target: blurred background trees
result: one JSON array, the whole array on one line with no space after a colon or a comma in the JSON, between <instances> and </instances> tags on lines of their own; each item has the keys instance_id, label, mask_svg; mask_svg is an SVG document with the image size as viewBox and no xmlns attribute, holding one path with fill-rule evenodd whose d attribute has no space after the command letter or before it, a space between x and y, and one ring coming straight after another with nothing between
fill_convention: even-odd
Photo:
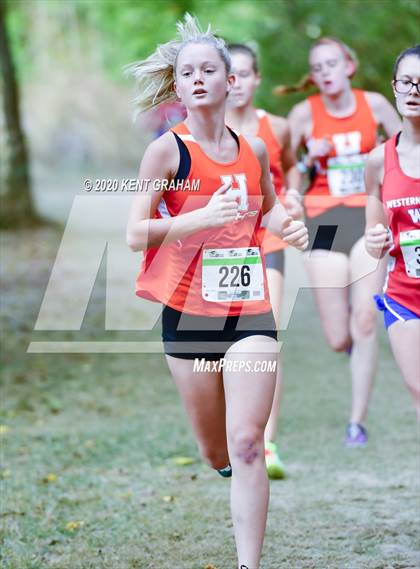
<instances>
[{"instance_id":1,"label":"blurred background trees","mask_svg":"<svg viewBox=\"0 0 420 569\"><path fill-rule=\"evenodd\" d=\"M308 50L312 42L323 35L337 36L354 48L362 62L353 84L365 88L379 91L390 97L390 80L395 57L402 49L419 42L420 4L417 0L203 0L68 0L64 3L59 0L0 0L7 9L6 24L19 87L22 94L21 121L28 140L31 170L37 184L54 171L63 176L93 168L104 176L109 172L135 172L144 147L151 135L147 130L147 122L140 120L133 126L131 105L134 84L123 76L122 66L148 55L157 45L174 37L176 20L186 11L196 14L204 28L210 22L217 33L229 41L248 42L258 50L263 80L258 95L258 104L271 112L285 115L302 96L296 95L279 98L272 94L273 87L279 84L293 84L306 72ZM7 147L10 106L4 104L13 83L2 64L2 107L0 144L2 192L14 196L5 208L17 207L13 200L26 194L27 180L24 168L19 171L19 181L12 188L4 158L8 156ZM29 200L11 216L28 218L32 215ZM7 54L3 42L0 47L2 62Z\"/></svg>"},{"instance_id":2,"label":"blurred background trees","mask_svg":"<svg viewBox=\"0 0 420 569\"><path fill-rule=\"evenodd\" d=\"M0 61L2 96L1 98L4 121L2 121L3 154L2 185L0 193L0 227L19 226L36 220L36 215L33 208L29 174L29 163L27 151L26 139L21 125L20 104L20 99L15 67L13 59L9 36L7 32L5 20L5 5L1 1L0 6Z\"/></svg>"}]
</instances>

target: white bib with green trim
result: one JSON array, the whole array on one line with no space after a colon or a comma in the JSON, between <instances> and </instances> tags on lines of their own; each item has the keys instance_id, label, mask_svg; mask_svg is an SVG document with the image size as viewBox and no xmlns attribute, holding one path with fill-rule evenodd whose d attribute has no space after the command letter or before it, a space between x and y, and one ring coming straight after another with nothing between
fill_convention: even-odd
<instances>
[{"instance_id":1,"label":"white bib with green trim","mask_svg":"<svg viewBox=\"0 0 420 569\"><path fill-rule=\"evenodd\" d=\"M365 165L368 154L355 154L353 155L348 155L332 157L327 160L327 177L330 194L335 197L343 197L355 194L365 193L364 175Z\"/></svg>"},{"instance_id":2,"label":"white bib with green trim","mask_svg":"<svg viewBox=\"0 0 420 569\"><path fill-rule=\"evenodd\" d=\"M420 229L417 230L413 230L402 232L400 234L400 246L404 260L407 277L416 278L420 278Z\"/></svg>"},{"instance_id":3,"label":"white bib with green trim","mask_svg":"<svg viewBox=\"0 0 420 569\"><path fill-rule=\"evenodd\" d=\"M209 249L203 250L202 263L202 296L204 300L211 302L252 301L264 300L264 276L261 255L259 247L223 249Z\"/></svg>"}]
</instances>

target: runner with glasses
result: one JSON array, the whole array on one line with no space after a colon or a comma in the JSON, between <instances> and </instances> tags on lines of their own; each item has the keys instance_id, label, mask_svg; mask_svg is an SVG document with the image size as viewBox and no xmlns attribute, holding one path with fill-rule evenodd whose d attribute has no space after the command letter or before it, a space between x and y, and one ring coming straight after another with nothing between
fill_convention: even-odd
<instances>
[{"instance_id":1,"label":"runner with glasses","mask_svg":"<svg viewBox=\"0 0 420 569\"><path fill-rule=\"evenodd\" d=\"M381 258L389 251L390 258L387 277L383 296L377 298L378 308L384 312L384 319L394 356L413 399L417 414L420 419L420 205L420 45L402 51L396 60L392 84L397 108L403 119L402 131L370 153L365 173L368 198L366 213L366 248L373 257Z\"/></svg>"}]
</instances>

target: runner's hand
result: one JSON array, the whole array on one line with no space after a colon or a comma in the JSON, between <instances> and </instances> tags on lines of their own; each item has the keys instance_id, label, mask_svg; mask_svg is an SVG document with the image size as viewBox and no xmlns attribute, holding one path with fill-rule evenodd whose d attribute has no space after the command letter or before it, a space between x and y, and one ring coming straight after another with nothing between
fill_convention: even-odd
<instances>
[{"instance_id":1,"label":"runner's hand","mask_svg":"<svg viewBox=\"0 0 420 569\"><path fill-rule=\"evenodd\" d=\"M302 203L302 199L297 192L291 191L290 192L286 191L284 205L289 216L296 220L303 220L304 216L304 211Z\"/></svg>"},{"instance_id":2,"label":"runner's hand","mask_svg":"<svg viewBox=\"0 0 420 569\"><path fill-rule=\"evenodd\" d=\"M239 204L236 197L235 197L227 192L231 187L231 182L224 184L215 191L208 203L202 210L203 216L203 223L206 228L219 227L235 221L237 218Z\"/></svg>"},{"instance_id":3,"label":"runner's hand","mask_svg":"<svg viewBox=\"0 0 420 569\"><path fill-rule=\"evenodd\" d=\"M308 231L306 227L302 221L296 221L291 218L293 217L288 217L282 222L281 234L283 240L288 244L302 251L306 249L308 245Z\"/></svg>"},{"instance_id":4,"label":"runner's hand","mask_svg":"<svg viewBox=\"0 0 420 569\"><path fill-rule=\"evenodd\" d=\"M328 155L333 148L333 144L326 138L310 138L307 143L308 152L307 157L308 162L312 165L317 158L323 157Z\"/></svg>"},{"instance_id":5,"label":"runner's hand","mask_svg":"<svg viewBox=\"0 0 420 569\"><path fill-rule=\"evenodd\" d=\"M389 250L393 246L392 237L390 231L383 225L379 223L374 227L367 230L365 234L365 243L366 249L370 255L376 258L380 258L384 256Z\"/></svg>"}]
</instances>

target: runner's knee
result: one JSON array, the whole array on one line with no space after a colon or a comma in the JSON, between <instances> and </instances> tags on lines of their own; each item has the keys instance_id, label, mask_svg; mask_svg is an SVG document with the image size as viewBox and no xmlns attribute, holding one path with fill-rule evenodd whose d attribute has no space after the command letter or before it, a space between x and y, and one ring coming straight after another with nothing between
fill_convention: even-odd
<instances>
[{"instance_id":1,"label":"runner's knee","mask_svg":"<svg viewBox=\"0 0 420 569\"><path fill-rule=\"evenodd\" d=\"M364 308L353 311L355 312L352 314L353 326L355 333L362 337L366 337L372 335L376 328L376 314L375 310L368 308Z\"/></svg>"},{"instance_id":2,"label":"runner's knee","mask_svg":"<svg viewBox=\"0 0 420 569\"><path fill-rule=\"evenodd\" d=\"M337 352L341 352L345 351L349 347L351 343L351 339L349 334L334 334L332 333L327 335L328 344L333 351Z\"/></svg>"},{"instance_id":3,"label":"runner's knee","mask_svg":"<svg viewBox=\"0 0 420 569\"><path fill-rule=\"evenodd\" d=\"M231 443L233 450L233 455L242 462L246 464L252 464L263 452L263 443L264 429L261 429L255 426L251 427L244 426L234 432L230 435Z\"/></svg>"}]
</instances>

